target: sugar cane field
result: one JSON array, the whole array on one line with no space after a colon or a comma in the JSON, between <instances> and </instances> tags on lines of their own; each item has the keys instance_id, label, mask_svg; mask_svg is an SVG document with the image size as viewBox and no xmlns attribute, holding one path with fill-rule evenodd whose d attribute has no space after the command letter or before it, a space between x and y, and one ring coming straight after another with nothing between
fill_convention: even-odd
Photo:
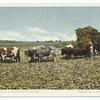
<instances>
[{"instance_id":1,"label":"sugar cane field","mask_svg":"<svg viewBox=\"0 0 100 100\"><path fill-rule=\"evenodd\" d=\"M69 89L100 89L100 56L97 56L93 59L95 60L86 60L85 58L73 59L60 59L60 50L56 58L56 60L54 63L51 58L45 59L42 62L38 63L28 63L28 62L30 58L26 58L24 55L23 50L21 52L21 61L19 64L18 62L16 63L12 61L11 61L4 63L0 63L0 89Z\"/></svg>"}]
</instances>

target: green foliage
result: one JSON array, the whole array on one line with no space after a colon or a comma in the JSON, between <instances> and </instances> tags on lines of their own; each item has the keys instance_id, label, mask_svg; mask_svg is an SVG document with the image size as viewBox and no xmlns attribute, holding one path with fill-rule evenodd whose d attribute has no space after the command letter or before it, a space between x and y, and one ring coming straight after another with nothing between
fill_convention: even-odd
<instances>
[{"instance_id":1,"label":"green foliage","mask_svg":"<svg viewBox=\"0 0 100 100\"><path fill-rule=\"evenodd\" d=\"M76 41L63 41L54 45L56 48L62 48L66 46L66 45L73 44L71 45L76 46L77 45Z\"/></svg>"},{"instance_id":2,"label":"green foliage","mask_svg":"<svg viewBox=\"0 0 100 100\"><path fill-rule=\"evenodd\" d=\"M69 44L71 44L75 46L76 44L76 42L74 41L62 41L58 40L60 41L40 41L36 42L38 41L34 42L26 42L12 41L0 41L0 47L14 47L14 46L18 47L22 49L27 49L31 48L35 46L43 45L48 46L55 46L56 48L60 48L64 47Z\"/></svg>"}]
</instances>

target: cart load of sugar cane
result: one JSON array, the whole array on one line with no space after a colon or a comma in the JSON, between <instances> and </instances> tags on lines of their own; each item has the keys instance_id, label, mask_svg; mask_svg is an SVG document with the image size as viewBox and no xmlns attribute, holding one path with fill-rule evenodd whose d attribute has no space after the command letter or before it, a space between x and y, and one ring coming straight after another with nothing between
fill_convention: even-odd
<instances>
[{"instance_id":1,"label":"cart load of sugar cane","mask_svg":"<svg viewBox=\"0 0 100 100\"><path fill-rule=\"evenodd\" d=\"M76 32L77 38L77 42L78 46L84 46L91 42L94 43L98 42L99 39L100 41L100 34L97 29L94 28L90 26L86 26L88 27L80 28L79 28L75 30Z\"/></svg>"}]
</instances>

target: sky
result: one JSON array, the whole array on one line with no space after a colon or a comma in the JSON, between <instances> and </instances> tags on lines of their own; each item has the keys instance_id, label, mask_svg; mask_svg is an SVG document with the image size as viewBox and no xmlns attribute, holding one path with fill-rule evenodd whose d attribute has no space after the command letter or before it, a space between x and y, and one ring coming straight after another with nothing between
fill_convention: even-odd
<instances>
[{"instance_id":1,"label":"sky","mask_svg":"<svg viewBox=\"0 0 100 100\"><path fill-rule=\"evenodd\" d=\"M26 41L35 41L39 40L40 41L55 40L59 40L66 41L75 40L77 39L75 31L78 28L86 27L87 26L91 26L99 30L100 32L100 7L0 7L0 40L7 40Z\"/></svg>"}]
</instances>

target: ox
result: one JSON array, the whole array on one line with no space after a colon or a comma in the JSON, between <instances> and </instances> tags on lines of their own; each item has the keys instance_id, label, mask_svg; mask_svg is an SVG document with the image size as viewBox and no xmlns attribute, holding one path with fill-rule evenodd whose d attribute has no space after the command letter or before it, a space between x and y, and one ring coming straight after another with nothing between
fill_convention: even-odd
<instances>
[{"instance_id":1,"label":"ox","mask_svg":"<svg viewBox=\"0 0 100 100\"><path fill-rule=\"evenodd\" d=\"M70 45L66 45L63 49L62 47L61 52L62 58L63 56L67 57L67 58L72 56L72 51L73 45L72 44L68 44Z\"/></svg>"},{"instance_id":2,"label":"ox","mask_svg":"<svg viewBox=\"0 0 100 100\"><path fill-rule=\"evenodd\" d=\"M5 61L6 57L12 58L13 56L14 58L16 61L16 62L20 62L20 49L16 47L11 47L13 48L0 48L0 55L3 62Z\"/></svg>"}]
</instances>

